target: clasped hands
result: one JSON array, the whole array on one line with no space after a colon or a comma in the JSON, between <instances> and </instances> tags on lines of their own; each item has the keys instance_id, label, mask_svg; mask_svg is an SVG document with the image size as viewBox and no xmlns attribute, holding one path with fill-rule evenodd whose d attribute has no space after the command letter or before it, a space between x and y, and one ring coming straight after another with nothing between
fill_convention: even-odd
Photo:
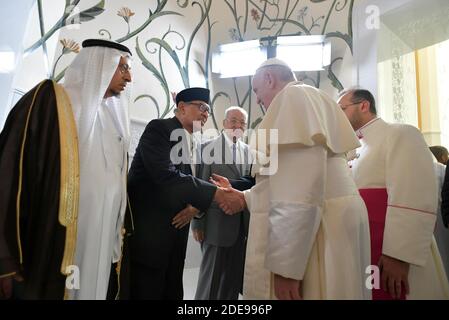
<instances>
[{"instance_id":1,"label":"clasped hands","mask_svg":"<svg viewBox=\"0 0 449 320\"><path fill-rule=\"evenodd\" d=\"M232 215L242 211L246 208L246 203L244 195L241 191L234 189L227 178L213 173L211 179L210 177L210 182L214 184L218 187L214 197L214 199L222 210L228 215Z\"/></svg>"},{"instance_id":2,"label":"clasped hands","mask_svg":"<svg viewBox=\"0 0 449 320\"><path fill-rule=\"evenodd\" d=\"M214 184L218 187L216 192L214 196L214 201L216 201L219 206L226 214L231 215L240 212L246 208L246 204L243 192L233 189L228 179L219 175L213 174L211 178L210 177L210 182ZM172 220L172 224L175 228L180 229L187 225L200 211L192 206L193 205L188 204L185 208L178 213L176 215Z\"/></svg>"}]
</instances>

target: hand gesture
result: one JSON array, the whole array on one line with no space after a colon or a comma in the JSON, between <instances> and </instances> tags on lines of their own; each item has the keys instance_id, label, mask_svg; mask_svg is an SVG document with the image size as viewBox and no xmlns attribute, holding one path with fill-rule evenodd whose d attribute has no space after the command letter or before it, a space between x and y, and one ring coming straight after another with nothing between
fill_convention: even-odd
<instances>
[{"instance_id":1,"label":"hand gesture","mask_svg":"<svg viewBox=\"0 0 449 320\"><path fill-rule=\"evenodd\" d=\"M11 297L12 293L12 284L13 276L6 276L8 277L0 278L0 299L8 299Z\"/></svg>"},{"instance_id":2,"label":"hand gesture","mask_svg":"<svg viewBox=\"0 0 449 320\"><path fill-rule=\"evenodd\" d=\"M302 281L283 277L283 276L274 273L274 289L276 297L280 300L303 300L301 291L302 287Z\"/></svg>"},{"instance_id":3,"label":"hand gesture","mask_svg":"<svg viewBox=\"0 0 449 320\"><path fill-rule=\"evenodd\" d=\"M193 236L193 237L196 241L201 243L204 239L204 231L199 229L194 229L192 230Z\"/></svg>"},{"instance_id":4,"label":"hand gesture","mask_svg":"<svg viewBox=\"0 0 449 320\"><path fill-rule=\"evenodd\" d=\"M400 299L402 293L409 294L409 286L408 279L409 267L409 263L400 260L384 255L382 255L379 260L379 266L381 274L381 288L391 295L392 299Z\"/></svg>"},{"instance_id":5,"label":"hand gesture","mask_svg":"<svg viewBox=\"0 0 449 320\"><path fill-rule=\"evenodd\" d=\"M17 274L12 275L1 278L0 279L0 300L7 299L11 298L13 286L13 280L19 281L20 282L24 280L21 276Z\"/></svg>"},{"instance_id":6,"label":"hand gesture","mask_svg":"<svg viewBox=\"0 0 449 320\"><path fill-rule=\"evenodd\" d=\"M236 213L240 212L246 208L246 204L243 192L230 188L222 189L224 188L218 188L215 195L214 199L218 204L221 209L227 214L232 215Z\"/></svg>"},{"instance_id":7,"label":"hand gesture","mask_svg":"<svg viewBox=\"0 0 449 320\"><path fill-rule=\"evenodd\" d=\"M214 184L218 187L225 188L232 188L232 186L227 178L216 174L212 174L212 177L210 177L209 181Z\"/></svg>"},{"instance_id":8,"label":"hand gesture","mask_svg":"<svg viewBox=\"0 0 449 320\"><path fill-rule=\"evenodd\" d=\"M175 228L180 229L190 223L191 219L199 213L199 210L193 207L189 204L185 208L178 213L177 213L175 217L173 218L172 223L175 227Z\"/></svg>"}]
</instances>

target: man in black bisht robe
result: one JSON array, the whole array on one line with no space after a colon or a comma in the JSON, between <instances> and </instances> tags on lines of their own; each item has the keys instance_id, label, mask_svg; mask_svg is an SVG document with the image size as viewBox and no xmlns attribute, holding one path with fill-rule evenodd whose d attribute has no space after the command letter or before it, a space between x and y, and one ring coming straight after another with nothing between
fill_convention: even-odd
<instances>
[{"instance_id":1,"label":"man in black bisht robe","mask_svg":"<svg viewBox=\"0 0 449 320\"><path fill-rule=\"evenodd\" d=\"M69 149L63 150L64 162L70 157L78 158L78 152L74 119L64 112L70 107L62 88L54 82L49 80L42 82L26 94L15 106L10 113L0 136L0 221L0 278L0 294L4 297L13 294L14 298L36 299L34 298L50 299L63 298L65 286L65 277L60 271L65 247L66 228L59 221L60 204L70 206L77 205L78 182L78 168L69 169L69 164L61 162L61 136L72 137L72 141L64 141ZM73 195L74 199L62 199L61 188L70 188L66 190ZM62 186L61 181L62 170L69 175ZM9 275L14 276L14 283L8 282ZM59 118L58 111L63 113Z\"/></svg>"},{"instance_id":2,"label":"man in black bisht robe","mask_svg":"<svg viewBox=\"0 0 449 320\"><path fill-rule=\"evenodd\" d=\"M86 116L77 123L74 112L75 105L84 110L89 107L80 103L80 98L75 104L71 97L86 96L86 91L75 92L61 86L50 80L45 80L28 92L11 110L0 136L0 299L12 297L18 299L58 299L69 298L68 289L76 288L76 273L74 269L77 238L77 232L83 231L78 222L78 210L80 203L80 161L82 154L79 148L79 140L80 132L77 128L79 124L86 124ZM129 70L124 64L130 51L124 46L110 41L90 39L83 42L83 47L92 47L89 52L98 55L108 50L115 50L122 52L119 57L114 51L114 62L110 59L112 54L108 54L109 60L98 70L105 76L104 67L108 68L107 75L101 81L106 91L96 93L100 99L119 94L131 80ZM88 83L79 83L97 87L101 84L92 80ZM107 297L116 297L115 293L109 292Z\"/></svg>"}]
</instances>

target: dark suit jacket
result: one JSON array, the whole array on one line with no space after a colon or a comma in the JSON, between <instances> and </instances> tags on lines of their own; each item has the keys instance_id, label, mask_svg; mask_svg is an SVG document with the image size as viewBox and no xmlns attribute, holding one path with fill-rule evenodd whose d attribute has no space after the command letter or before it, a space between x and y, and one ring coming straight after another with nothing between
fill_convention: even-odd
<instances>
[{"instance_id":1,"label":"dark suit jacket","mask_svg":"<svg viewBox=\"0 0 449 320\"><path fill-rule=\"evenodd\" d=\"M448 228L449 222L449 170L447 165L446 169L444 181L442 188L441 195L442 202L441 203L441 211L443 222L445 227Z\"/></svg>"},{"instance_id":2,"label":"dark suit jacket","mask_svg":"<svg viewBox=\"0 0 449 320\"><path fill-rule=\"evenodd\" d=\"M188 204L202 211L206 210L212 202L216 189L213 184L193 177L189 161L186 156L188 149L173 151L185 141L183 127L177 117L168 119L159 119L151 121L147 126L139 142L128 176L128 190L130 202L130 207L134 221L134 233L130 239L131 259L155 268L166 268L174 250L181 252L185 256L189 227L188 225L179 230L172 226L172 218ZM179 138L174 141L170 141L172 133ZM174 158L177 156L183 160L177 164Z\"/></svg>"}]
</instances>

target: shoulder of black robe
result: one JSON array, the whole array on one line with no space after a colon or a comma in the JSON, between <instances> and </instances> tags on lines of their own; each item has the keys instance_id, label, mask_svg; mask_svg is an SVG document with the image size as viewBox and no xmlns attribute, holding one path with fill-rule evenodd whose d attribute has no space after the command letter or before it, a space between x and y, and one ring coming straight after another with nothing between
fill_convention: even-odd
<instances>
[{"instance_id":1,"label":"shoulder of black robe","mask_svg":"<svg viewBox=\"0 0 449 320\"><path fill-rule=\"evenodd\" d=\"M53 81L47 80L42 82L27 93L14 107L9 114L0 137L0 191L0 251L0 276L20 271L24 279L23 288L20 298L31 299L60 299L64 297L65 287L65 278L60 271L63 258L66 232L64 227L58 222L61 171L60 140L56 95ZM20 192L20 207L17 213L16 204ZM20 173L20 160L23 147L22 169ZM25 128L27 133L24 138Z\"/></svg>"}]
</instances>

